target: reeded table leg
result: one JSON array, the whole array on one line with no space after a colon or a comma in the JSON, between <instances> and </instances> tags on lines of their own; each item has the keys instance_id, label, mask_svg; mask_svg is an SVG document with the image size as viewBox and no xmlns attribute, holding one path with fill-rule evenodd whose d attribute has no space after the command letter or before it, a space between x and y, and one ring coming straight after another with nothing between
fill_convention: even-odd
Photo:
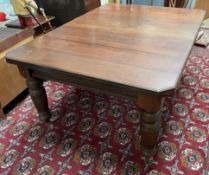
<instances>
[{"instance_id":1,"label":"reeded table leg","mask_svg":"<svg viewBox=\"0 0 209 175\"><path fill-rule=\"evenodd\" d=\"M141 118L141 146L141 150L142 154L146 157L151 157L155 155L156 151L157 144L159 131L160 127L161 115L161 98L157 96L139 96L138 100L138 104L141 109L142 109Z\"/></svg>"},{"instance_id":2,"label":"reeded table leg","mask_svg":"<svg viewBox=\"0 0 209 175\"><path fill-rule=\"evenodd\" d=\"M48 103L45 89L42 84L42 81L39 79L32 77L28 75L27 76L27 83L32 100L39 114L40 119L43 121L44 121L48 122L50 118L51 114L48 107Z\"/></svg>"}]
</instances>

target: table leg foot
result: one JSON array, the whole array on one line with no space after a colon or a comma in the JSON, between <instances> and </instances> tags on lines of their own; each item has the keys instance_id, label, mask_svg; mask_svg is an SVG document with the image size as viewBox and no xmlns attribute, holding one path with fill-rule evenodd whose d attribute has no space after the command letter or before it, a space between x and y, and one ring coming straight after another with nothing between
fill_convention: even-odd
<instances>
[{"instance_id":1,"label":"table leg foot","mask_svg":"<svg viewBox=\"0 0 209 175\"><path fill-rule=\"evenodd\" d=\"M161 99L160 97L152 96L140 96L138 100L139 106L141 109L141 120L140 124L141 134L141 143L140 145L141 151L144 156L149 158L150 157L154 156L156 154L158 137L160 128L161 120L161 110L160 112L161 106Z\"/></svg>"},{"instance_id":2,"label":"table leg foot","mask_svg":"<svg viewBox=\"0 0 209 175\"><path fill-rule=\"evenodd\" d=\"M40 120L47 122L48 122L51 116L51 114L48 107L48 103L45 89L42 84L43 83L42 80L32 77L28 76L30 77L27 77L27 84L29 89L29 93L31 96L33 102L39 114Z\"/></svg>"}]
</instances>

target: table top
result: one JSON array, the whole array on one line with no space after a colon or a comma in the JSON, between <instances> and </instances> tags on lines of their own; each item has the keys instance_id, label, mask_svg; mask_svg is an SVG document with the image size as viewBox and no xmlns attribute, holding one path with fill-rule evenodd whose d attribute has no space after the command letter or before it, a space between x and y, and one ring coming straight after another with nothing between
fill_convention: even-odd
<instances>
[{"instance_id":1,"label":"table top","mask_svg":"<svg viewBox=\"0 0 209 175\"><path fill-rule=\"evenodd\" d=\"M160 94L167 91L174 90L177 84L185 63L192 47L205 12L201 10L193 10L157 7L133 5L106 5L98 8L72 21L37 39L28 44L17 49L9 53L6 57L7 62L20 65L26 65L32 68L33 66L53 69L101 81L111 85L111 84L127 86L153 93Z\"/></svg>"}]
</instances>

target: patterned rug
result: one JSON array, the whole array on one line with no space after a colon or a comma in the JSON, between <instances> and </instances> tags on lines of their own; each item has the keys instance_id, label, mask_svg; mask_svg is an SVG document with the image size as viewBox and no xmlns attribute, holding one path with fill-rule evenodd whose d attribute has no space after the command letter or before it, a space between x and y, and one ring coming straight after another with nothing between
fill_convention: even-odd
<instances>
[{"instance_id":1,"label":"patterned rug","mask_svg":"<svg viewBox=\"0 0 209 175\"><path fill-rule=\"evenodd\" d=\"M209 50L200 48L194 48L188 61L184 71L178 88L174 97L167 98L166 101L167 110L163 112L159 143L159 148L158 152L154 158L147 161L142 157L139 149L140 137L140 130L139 126L140 118L140 112L137 108L134 101L105 94L90 91L50 81L46 82L45 85L49 101L49 105L52 112L52 116L50 124L43 123L38 120L37 113L29 96L13 110L8 114L6 119L0 121L0 175L27 175L31 174L44 175L108 175L138 175L142 174L153 175L181 175L185 174L208 175L209 165L209 72Z\"/></svg>"}]
</instances>

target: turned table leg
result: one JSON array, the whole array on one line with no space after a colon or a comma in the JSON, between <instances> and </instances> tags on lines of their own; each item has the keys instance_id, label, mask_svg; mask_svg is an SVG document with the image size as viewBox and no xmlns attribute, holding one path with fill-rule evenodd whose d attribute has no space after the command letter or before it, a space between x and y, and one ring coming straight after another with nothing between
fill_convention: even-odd
<instances>
[{"instance_id":1,"label":"turned table leg","mask_svg":"<svg viewBox=\"0 0 209 175\"><path fill-rule=\"evenodd\" d=\"M43 84L42 80L41 80L37 78L32 77L29 75L27 75L27 84L29 89L29 93L36 108L38 112L39 116L42 121L44 121L48 122L50 118L51 114L48 107L48 102L45 89L42 84Z\"/></svg>"},{"instance_id":2,"label":"turned table leg","mask_svg":"<svg viewBox=\"0 0 209 175\"><path fill-rule=\"evenodd\" d=\"M151 157L155 155L156 151L158 138L161 121L161 98L157 96L151 96L146 95L142 96L139 96L138 99L138 104L141 109L141 127L140 125L141 133L141 146L140 144L142 154L146 157Z\"/></svg>"}]
</instances>

